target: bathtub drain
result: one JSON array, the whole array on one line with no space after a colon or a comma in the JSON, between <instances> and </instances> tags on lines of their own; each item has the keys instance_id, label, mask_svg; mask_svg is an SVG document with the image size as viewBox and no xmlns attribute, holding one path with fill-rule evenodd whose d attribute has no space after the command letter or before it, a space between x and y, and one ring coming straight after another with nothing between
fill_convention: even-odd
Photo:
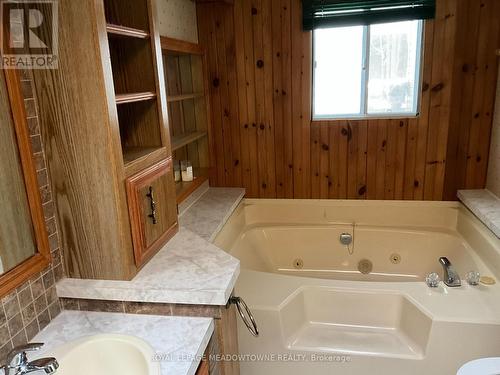
<instances>
[{"instance_id":1,"label":"bathtub drain","mask_svg":"<svg viewBox=\"0 0 500 375\"><path fill-rule=\"evenodd\" d=\"M363 259L359 261L358 266L358 270L363 274L367 274L371 273L373 269L373 265L371 261L367 259Z\"/></svg>"}]
</instances>

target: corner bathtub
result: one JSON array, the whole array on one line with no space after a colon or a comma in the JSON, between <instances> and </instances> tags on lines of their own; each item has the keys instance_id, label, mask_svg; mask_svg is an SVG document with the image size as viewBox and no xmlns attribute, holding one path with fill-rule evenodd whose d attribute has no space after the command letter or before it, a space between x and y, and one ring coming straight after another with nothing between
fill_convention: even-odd
<instances>
[{"instance_id":1,"label":"corner bathtub","mask_svg":"<svg viewBox=\"0 0 500 375\"><path fill-rule=\"evenodd\" d=\"M315 201L307 200L247 200L242 202L215 240L216 244L240 260L242 270L235 292L245 299L256 317L262 335L252 338L243 326L239 327L240 353L256 355L298 355L302 360L291 362L267 359L241 363L242 375L265 374L346 374L382 373L387 374L455 374L461 365L471 359L489 356L500 356L500 291L498 285L471 287L464 281L461 288L449 288L441 284L439 288L429 289L423 281L429 272L443 273L437 258L444 256L448 258L463 279L466 272L474 270L497 279L500 273L500 241L458 202ZM347 360L320 360L324 354ZM341 235L351 240L350 245L340 242Z\"/></svg>"}]
</instances>

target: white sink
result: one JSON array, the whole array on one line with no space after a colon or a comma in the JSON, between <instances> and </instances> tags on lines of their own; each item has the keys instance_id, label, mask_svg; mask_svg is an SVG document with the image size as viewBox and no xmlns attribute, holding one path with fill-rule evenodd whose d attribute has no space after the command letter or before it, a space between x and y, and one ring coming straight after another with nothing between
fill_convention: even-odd
<instances>
[{"instance_id":1,"label":"white sink","mask_svg":"<svg viewBox=\"0 0 500 375\"><path fill-rule=\"evenodd\" d=\"M42 355L43 357L52 356L56 358L60 366L55 375L160 375L160 367L159 363L153 361L154 351L149 344L142 340L132 336L122 335L97 335L87 337L67 343Z\"/></svg>"}]
</instances>

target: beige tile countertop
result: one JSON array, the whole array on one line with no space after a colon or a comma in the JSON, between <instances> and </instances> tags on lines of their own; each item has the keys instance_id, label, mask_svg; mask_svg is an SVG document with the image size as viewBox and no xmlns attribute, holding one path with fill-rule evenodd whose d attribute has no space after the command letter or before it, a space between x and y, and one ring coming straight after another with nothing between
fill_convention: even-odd
<instances>
[{"instance_id":1,"label":"beige tile countertop","mask_svg":"<svg viewBox=\"0 0 500 375\"><path fill-rule=\"evenodd\" d=\"M179 217L180 230L166 246L130 281L88 280L65 278L56 285L58 297L121 301L182 304L217 305L221 306L226 304L234 287L240 271L239 261L211 243L220 230L243 198L245 193L244 189L234 188L210 188Z\"/></svg>"}]
</instances>

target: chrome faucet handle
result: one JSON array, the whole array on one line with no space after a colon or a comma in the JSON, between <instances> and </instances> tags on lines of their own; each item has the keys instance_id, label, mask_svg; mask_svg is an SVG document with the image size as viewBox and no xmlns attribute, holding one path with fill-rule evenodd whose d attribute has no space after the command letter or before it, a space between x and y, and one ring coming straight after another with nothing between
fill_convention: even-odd
<instances>
[{"instance_id":1,"label":"chrome faucet handle","mask_svg":"<svg viewBox=\"0 0 500 375\"><path fill-rule=\"evenodd\" d=\"M44 343L31 343L16 347L10 351L6 358L5 369L12 368L17 368L21 366L26 365L28 362L26 353L39 350L43 347ZM6 373L7 375L7 370Z\"/></svg>"},{"instance_id":2,"label":"chrome faucet handle","mask_svg":"<svg viewBox=\"0 0 500 375\"><path fill-rule=\"evenodd\" d=\"M41 371L45 373L46 374L54 374L57 370L59 368L59 364L55 358L49 357L51 358L42 358L29 362L27 366L27 370L26 373Z\"/></svg>"},{"instance_id":3,"label":"chrome faucet handle","mask_svg":"<svg viewBox=\"0 0 500 375\"><path fill-rule=\"evenodd\" d=\"M442 265L444 273L444 280L443 280L446 285L450 287L460 287L461 285L461 281L460 277L456 271L454 269L450 261L445 257L440 257L438 262Z\"/></svg>"}]
</instances>

